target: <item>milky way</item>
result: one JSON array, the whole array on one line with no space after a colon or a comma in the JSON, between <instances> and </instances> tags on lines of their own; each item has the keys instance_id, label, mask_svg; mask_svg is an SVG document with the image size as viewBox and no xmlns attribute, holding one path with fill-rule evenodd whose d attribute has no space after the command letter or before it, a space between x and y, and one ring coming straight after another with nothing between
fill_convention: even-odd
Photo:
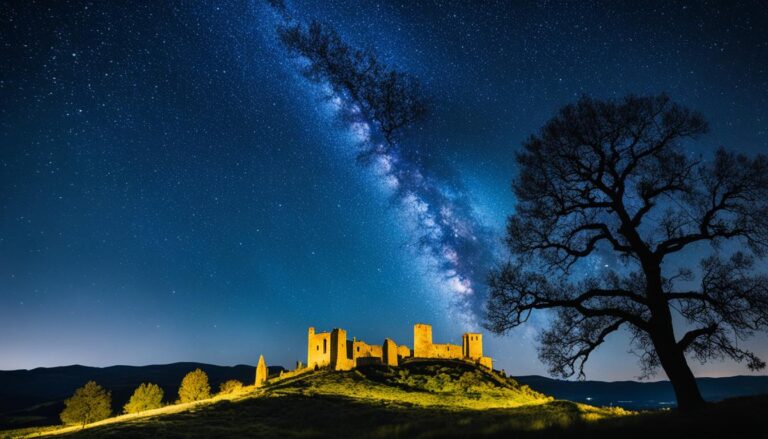
<instances>
[{"instance_id":1,"label":"milky way","mask_svg":"<svg viewBox=\"0 0 768 439\"><path fill-rule=\"evenodd\" d=\"M360 110L362 104L343 89L335 89L321 79L318 85L329 103L330 109L342 121L354 140L353 145L360 154L360 162L377 178L380 188L388 194L422 266L428 280L453 318L466 328L477 328L481 322L485 296L485 281L489 270L495 264L497 243L493 240L491 230L478 219L469 196L458 177L447 177L444 172L434 172L430 165L418 159L419 148L406 141L391 141L377 127L382 123ZM296 21L281 5L276 7L284 21L295 25ZM295 65L306 67L307 59L299 59Z\"/></svg>"}]
</instances>

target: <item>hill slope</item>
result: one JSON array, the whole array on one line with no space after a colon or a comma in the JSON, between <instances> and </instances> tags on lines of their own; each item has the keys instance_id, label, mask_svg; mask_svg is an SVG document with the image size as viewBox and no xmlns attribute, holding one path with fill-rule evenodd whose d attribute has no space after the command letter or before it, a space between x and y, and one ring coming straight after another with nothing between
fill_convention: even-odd
<instances>
[{"instance_id":1,"label":"hill slope","mask_svg":"<svg viewBox=\"0 0 768 439\"><path fill-rule=\"evenodd\" d=\"M323 370L277 380L260 389L250 387L241 395L221 396L195 404L169 406L140 416L128 415L106 420L80 432L76 426L67 431L77 437L99 437L105 435L121 437L153 437L178 436L189 437L292 436L358 435L388 437L399 431L416 431L438 429L433 423L445 424L449 417L471 414L467 422L481 414L486 423L504 425L505 409L518 408L515 416L510 418L518 429L555 425L567 425L573 422L623 415L623 410L598 409L584 405L556 401L514 381L462 361L414 361L397 368L372 366L346 372Z\"/></svg>"},{"instance_id":2,"label":"hill slope","mask_svg":"<svg viewBox=\"0 0 768 439\"><path fill-rule=\"evenodd\" d=\"M553 399L516 382L463 363L431 361L410 363L397 368L371 366L348 372L318 371L276 381L261 390L251 387L237 395L221 396L196 403L171 406L137 415L126 415L97 423L84 430L77 427L54 433L76 438L114 437L123 438L299 437L557 437L566 434L575 437L680 437L689 434L699 437L726 437L735 430L761 433L761 413L768 409L768 397L725 402L697 414L683 416L667 411L646 415ZM0 437L13 436L19 433L0 432ZM35 437L46 431L27 431Z\"/></svg>"},{"instance_id":3,"label":"hill slope","mask_svg":"<svg viewBox=\"0 0 768 439\"><path fill-rule=\"evenodd\" d=\"M410 406L462 408L499 408L551 402L552 398L517 383L514 379L502 377L471 364L458 361L442 360L409 362L396 368L388 367L362 367L352 371L344 372L322 371L274 383L268 390L269 396L312 396L319 395Z\"/></svg>"},{"instance_id":4,"label":"hill slope","mask_svg":"<svg viewBox=\"0 0 768 439\"><path fill-rule=\"evenodd\" d=\"M177 397L179 385L185 374L199 367L208 374L212 389L217 390L220 383L230 379L236 379L250 385L255 377L255 366L238 365L230 367L188 362L163 365L135 366L88 367L78 365L27 370L0 371L0 430L26 426L55 424L59 422L58 414L63 410L63 400L73 394L75 389L82 386L89 380L93 380L112 392L113 410L120 411L138 385L144 382L152 382L164 389L166 401L172 401ZM270 367L271 373L278 373L283 367Z\"/></svg>"}]
</instances>

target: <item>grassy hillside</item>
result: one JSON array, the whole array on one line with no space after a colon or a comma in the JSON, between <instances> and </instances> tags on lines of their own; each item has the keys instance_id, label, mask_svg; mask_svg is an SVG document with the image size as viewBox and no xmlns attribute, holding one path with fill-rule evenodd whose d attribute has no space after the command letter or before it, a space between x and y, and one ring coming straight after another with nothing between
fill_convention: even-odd
<instances>
[{"instance_id":1,"label":"grassy hillside","mask_svg":"<svg viewBox=\"0 0 768 439\"><path fill-rule=\"evenodd\" d=\"M142 414L117 417L90 426L86 429L19 431L5 434L11 438L25 432L35 436L48 433L77 438L150 438L273 437L277 438L368 437L374 438L411 437L556 437L566 434L575 437L687 437L730 437L735 430L755 432L752 437L767 437L759 413L768 412L768 398L764 397L726 401L694 415L680 415L670 411L640 415L617 408L599 408L572 402L555 400L516 382L463 363L433 361L410 363L399 368L369 367L347 372L318 371L275 382L263 389L247 388L242 394L223 396L192 404L170 406Z\"/></svg>"},{"instance_id":2,"label":"grassy hillside","mask_svg":"<svg viewBox=\"0 0 768 439\"><path fill-rule=\"evenodd\" d=\"M162 365L134 366L88 367L79 365L28 370L0 371L0 430L14 428L47 425L59 422L59 414L64 408L63 400L72 395L75 389L84 385L87 381L94 380L112 393L113 408L121 408L139 384L143 382L151 382L159 385L165 392L166 400L170 401L176 398L181 381L185 374L199 367L208 375L212 388L218 389L219 384L227 380L236 379L248 384L253 382L255 375L255 366L240 365L229 367L187 362ZM269 373L279 373L280 367L272 367Z\"/></svg>"},{"instance_id":3,"label":"grassy hillside","mask_svg":"<svg viewBox=\"0 0 768 439\"><path fill-rule=\"evenodd\" d=\"M220 397L200 403L168 407L136 416L123 416L98 423L82 431L75 428L57 432L76 437L300 437L357 436L374 437L411 436L437 432L471 432L478 428L487 433L502 429L527 430L567 425L629 414L621 409L600 409L580 404L556 401L515 381L462 362L438 361L412 362L399 368L381 367L367 367L347 372L317 371L275 382L262 389L248 388L240 395ZM38 434L51 431L47 429L14 432Z\"/></svg>"},{"instance_id":4,"label":"grassy hillside","mask_svg":"<svg viewBox=\"0 0 768 439\"><path fill-rule=\"evenodd\" d=\"M270 396L313 396L317 395L352 398L359 400L393 403L416 406L438 406L456 408L472 408L477 409L515 407L528 404L542 404L553 399L515 381L462 362L423 361L413 362L398 368L384 367L365 367L346 372L323 371L306 376L275 383L269 390Z\"/></svg>"}]
</instances>

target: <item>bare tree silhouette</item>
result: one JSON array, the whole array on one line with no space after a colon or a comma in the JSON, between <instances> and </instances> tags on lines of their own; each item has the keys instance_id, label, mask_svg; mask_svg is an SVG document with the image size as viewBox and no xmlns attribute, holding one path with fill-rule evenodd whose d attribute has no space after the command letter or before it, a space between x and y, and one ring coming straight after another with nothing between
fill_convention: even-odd
<instances>
[{"instance_id":1,"label":"bare tree silhouette","mask_svg":"<svg viewBox=\"0 0 768 439\"><path fill-rule=\"evenodd\" d=\"M539 132L524 143L524 150L515 156L520 169L512 187L519 203L508 221L506 242L515 259L491 274L486 328L500 334L525 322L536 310L553 309L555 317L551 326L540 335L539 355L554 374L566 377L578 373L582 377L584 365L592 352L612 333L624 327L631 331L633 348L640 353L641 364L648 376L661 366L672 383L680 409L693 409L704 403L685 356L691 356L703 362L724 357L746 362L751 370L763 369L766 363L737 343L768 326L768 277L753 270L755 258L763 257L768 249L768 159L764 154L751 158L720 149L709 163L684 153L680 143L695 139L708 130L701 115L672 102L665 94L657 97L629 96L620 101L598 101L586 97L561 109ZM600 252L612 253L623 265L622 271L605 270L579 278L572 276L575 263ZM679 252L704 242L712 245L696 273L688 267L668 274L664 265L682 256ZM720 245L727 240L741 245L740 249L727 255ZM687 322L676 329L685 333L676 338L672 315L676 313Z\"/></svg>"}]
</instances>

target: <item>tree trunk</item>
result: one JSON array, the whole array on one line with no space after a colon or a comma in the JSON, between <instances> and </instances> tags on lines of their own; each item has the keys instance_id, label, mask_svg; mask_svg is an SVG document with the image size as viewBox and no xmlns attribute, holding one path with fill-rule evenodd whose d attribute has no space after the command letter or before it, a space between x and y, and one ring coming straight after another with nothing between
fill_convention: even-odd
<instances>
[{"instance_id":1,"label":"tree trunk","mask_svg":"<svg viewBox=\"0 0 768 439\"><path fill-rule=\"evenodd\" d=\"M651 264L644 264L644 269L646 276L647 295L651 312L651 328L649 334L662 367L666 373L673 387L676 397L678 409L682 411L688 411L700 408L705 405L694 376L688 364L683 351L677 343L675 338L671 312L668 303L665 299L661 281L661 271L660 264L655 261Z\"/></svg>"},{"instance_id":2,"label":"tree trunk","mask_svg":"<svg viewBox=\"0 0 768 439\"><path fill-rule=\"evenodd\" d=\"M687 361L683 353L674 340L674 336L668 337L662 336L653 338L654 346L662 367L666 373L674 390L679 410L684 411L694 410L702 407L706 404L700 392L694 376L688 365Z\"/></svg>"}]
</instances>

